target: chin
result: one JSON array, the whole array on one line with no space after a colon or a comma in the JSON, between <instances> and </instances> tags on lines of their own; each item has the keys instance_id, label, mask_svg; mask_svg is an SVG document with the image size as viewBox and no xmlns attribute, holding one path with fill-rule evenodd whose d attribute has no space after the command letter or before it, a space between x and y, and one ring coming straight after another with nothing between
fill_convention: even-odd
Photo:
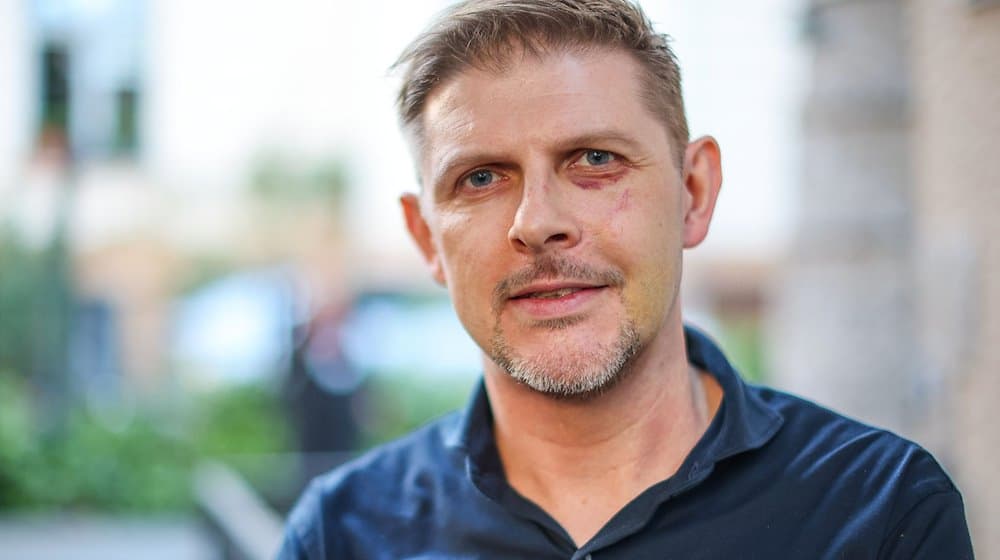
<instances>
[{"instance_id":1,"label":"chin","mask_svg":"<svg viewBox=\"0 0 1000 560\"><path fill-rule=\"evenodd\" d=\"M627 376L632 362L641 348L640 338L633 322L626 322L620 327L616 338L608 343L597 343L593 337L579 337L571 343L560 336L551 336L552 344L522 352L508 341L501 329L497 327L489 345L488 354L492 360L512 378L533 390L550 397L563 400L586 400L604 393ZM571 325L542 325L550 331L573 326Z\"/></svg>"}]
</instances>

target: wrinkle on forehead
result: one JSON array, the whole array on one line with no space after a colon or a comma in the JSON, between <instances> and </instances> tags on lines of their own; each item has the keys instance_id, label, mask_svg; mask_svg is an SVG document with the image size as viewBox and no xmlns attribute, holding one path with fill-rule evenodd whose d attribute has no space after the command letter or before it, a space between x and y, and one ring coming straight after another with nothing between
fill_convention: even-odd
<instances>
[{"instance_id":1,"label":"wrinkle on forehead","mask_svg":"<svg viewBox=\"0 0 1000 560\"><path fill-rule=\"evenodd\" d=\"M597 56L582 57L574 53L561 53L544 58L528 58L500 73L470 68L442 84L429 98L423 116L424 143L422 168L427 177L438 177L445 159L454 151L503 150L504 146L512 149L527 144L553 144L565 137L598 130L614 130L620 115L641 112L640 119L660 123L642 100L641 69L631 56L621 51L605 50ZM510 107L509 99L524 98L521 109L509 114L500 113L501 107ZM602 87L608 79L614 79L621 87Z\"/></svg>"}]
</instances>

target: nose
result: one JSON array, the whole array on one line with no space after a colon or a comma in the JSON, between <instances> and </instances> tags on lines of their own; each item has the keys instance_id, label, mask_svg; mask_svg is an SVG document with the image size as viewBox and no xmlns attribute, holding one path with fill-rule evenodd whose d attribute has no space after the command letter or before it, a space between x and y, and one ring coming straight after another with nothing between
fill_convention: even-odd
<instances>
[{"instance_id":1,"label":"nose","mask_svg":"<svg viewBox=\"0 0 1000 560\"><path fill-rule=\"evenodd\" d=\"M567 193L560 192L554 176L544 176L537 179L530 179L526 177L519 205L508 233L508 240L517 251L528 254L535 254L558 249L567 249L579 243L581 234L572 205L572 201L567 198Z\"/></svg>"}]
</instances>

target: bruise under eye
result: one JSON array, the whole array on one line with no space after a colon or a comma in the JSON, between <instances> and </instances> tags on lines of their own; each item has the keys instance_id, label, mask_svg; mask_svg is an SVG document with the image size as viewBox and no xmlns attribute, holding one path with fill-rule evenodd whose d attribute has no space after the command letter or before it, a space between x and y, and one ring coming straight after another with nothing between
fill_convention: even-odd
<instances>
[{"instance_id":1,"label":"bruise under eye","mask_svg":"<svg viewBox=\"0 0 1000 560\"><path fill-rule=\"evenodd\" d=\"M627 169L626 161L614 153L604 150L596 150L590 149L578 153L575 160L570 165L567 170L571 179L576 185L585 189L599 189L611 183L617 182L625 173Z\"/></svg>"}]
</instances>

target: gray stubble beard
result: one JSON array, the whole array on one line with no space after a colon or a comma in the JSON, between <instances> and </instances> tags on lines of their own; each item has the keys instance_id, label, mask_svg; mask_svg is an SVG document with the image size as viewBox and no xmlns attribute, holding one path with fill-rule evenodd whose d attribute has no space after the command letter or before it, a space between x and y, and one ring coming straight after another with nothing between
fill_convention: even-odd
<instances>
[{"instance_id":1,"label":"gray stubble beard","mask_svg":"<svg viewBox=\"0 0 1000 560\"><path fill-rule=\"evenodd\" d=\"M538 392L559 400L587 400L604 393L624 378L630 370L633 360L641 348L640 338L634 322L628 319L624 322L614 343L608 346L599 345L595 348L562 359L562 363L545 364L545 356L530 360L516 355L507 342L498 317L490 343L489 357L514 379ZM568 318L540 322L533 327L543 333L572 327L579 319Z\"/></svg>"}]
</instances>

